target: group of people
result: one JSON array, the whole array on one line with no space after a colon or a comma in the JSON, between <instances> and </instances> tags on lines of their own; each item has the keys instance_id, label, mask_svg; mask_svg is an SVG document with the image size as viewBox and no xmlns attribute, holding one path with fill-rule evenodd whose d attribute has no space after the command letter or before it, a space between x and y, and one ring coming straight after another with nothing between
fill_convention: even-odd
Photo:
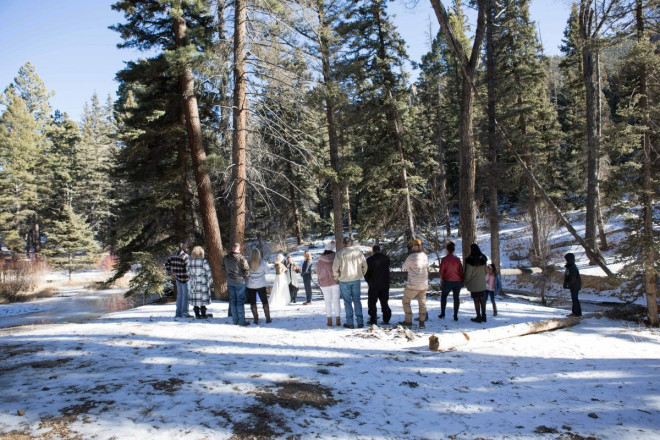
<instances>
[{"instance_id":1,"label":"group of people","mask_svg":"<svg viewBox=\"0 0 660 440\"><path fill-rule=\"evenodd\" d=\"M390 274L390 259L382 253L379 245L372 246L372 255L368 258L355 246L350 238L344 237L341 250L335 253L335 241L329 242L316 263L317 281L323 295L328 326L342 326L340 296L344 303L345 315L344 328L364 328L360 283L364 278L368 285L368 325L378 324L377 306L380 302L383 325L389 325L392 314L389 304ZM269 269L258 248L252 250L249 263L242 254L240 244L235 244L224 259L230 302L230 315L234 324L244 326L249 325L245 318L244 304L250 304L254 323L258 324L257 296L262 304L267 323L271 322L270 309L283 307L297 301L299 279L302 278L306 295L305 306L312 303L312 255L306 250L302 267L296 265L291 256L277 255L274 266L275 279L269 296L266 278ZM441 259L439 269L441 281L441 312L439 318L444 319L449 293L453 293L453 320L458 321L460 291L464 286L470 293L477 315L470 320L477 323L487 323L486 309L487 301L491 301L494 316L497 316L496 297L502 289L501 278L494 263L490 263L477 244L472 244L464 265L454 254L456 245L449 241L446 246L446 256ZM165 267L176 283L177 295L175 318L188 317L188 303L193 306L195 317L202 319L211 317L206 306L211 303L213 282L209 264L204 258L203 248L197 246L187 255L188 241L182 241L177 252L168 258ZM428 260L420 240L410 242L410 252L402 266L408 277L403 293L404 320L397 324L407 327L413 326L412 300L418 300L419 327L424 328L427 320L426 293L429 286ZM578 297L581 281L573 253L565 255L566 263L564 287L570 289L573 305L571 316L582 316Z\"/></svg>"}]
</instances>

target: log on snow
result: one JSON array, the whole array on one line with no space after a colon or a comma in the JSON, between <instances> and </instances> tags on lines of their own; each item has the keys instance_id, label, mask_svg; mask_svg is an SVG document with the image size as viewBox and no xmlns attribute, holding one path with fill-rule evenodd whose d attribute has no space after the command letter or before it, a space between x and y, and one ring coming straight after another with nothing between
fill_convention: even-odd
<instances>
[{"instance_id":1,"label":"log on snow","mask_svg":"<svg viewBox=\"0 0 660 440\"><path fill-rule=\"evenodd\" d=\"M471 332L452 333L443 335L440 337L433 335L429 337L429 347L432 351L445 352L470 343L478 343L491 342L503 339L531 334L544 332L573 326L579 323L582 318L594 316L594 314L578 317L571 317L534 322L516 324L488 329L478 330Z\"/></svg>"}]
</instances>

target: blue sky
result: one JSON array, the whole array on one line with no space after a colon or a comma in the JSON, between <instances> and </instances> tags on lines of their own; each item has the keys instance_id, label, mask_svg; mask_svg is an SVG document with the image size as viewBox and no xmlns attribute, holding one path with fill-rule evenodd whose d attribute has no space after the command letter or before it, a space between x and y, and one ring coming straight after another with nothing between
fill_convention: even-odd
<instances>
[{"instance_id":1,"label":"blue sky","mask_svg":"<svg viewBox=\"0 0 660 440\"><path fill-rule=\"evenodd\" d=\"M111 10L112 0L0 0L0 18L3 24L0 29L0 91L10 84L21 66L29 61L33 64L49 90L54 91L56 95L50 100L53 108L66 112L75 120L79 119L85 102L96 92L103 103L109 94L114 97L118 85L114 80L116 72L124 67L124 62L141 57L139 52L115 47L120 41L117 33L107 27L123 20L121 15ZM439 28L429 1L419 0L414 8L405 7L411 1L397 0L390 5L390 12L397 15L396 22L399 32L407 42L410 57L417 61L429 48L429 29L434 35ZM570 10L570 0L533 0L531 8L532 19L538 22L546 54L557 55ZM444 0L446 7L451 2Z\"/></svg>"}]
</instances>

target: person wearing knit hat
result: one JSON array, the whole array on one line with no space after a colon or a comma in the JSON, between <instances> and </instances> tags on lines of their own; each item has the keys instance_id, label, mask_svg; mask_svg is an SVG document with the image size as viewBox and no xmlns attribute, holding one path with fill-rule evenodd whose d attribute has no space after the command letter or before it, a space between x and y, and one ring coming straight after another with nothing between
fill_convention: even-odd
<instances>
[{"instance_id":1,"label":"person wearing knit hat","mask_svg":"<svg viewBox=\"0 0 660 440\"><path fill-rule=\"evenodd\" d=\"M402 265L402 269L408 273L408 278L404 290L402 302L405 316L403 321L398 324L407 327L411 327L413 315L411 307L412 300L416 298L419 306L419 328L425 328L425 322L428 316L426 306L426 292L428 288L428 258L423 250L421 240L416 239L411 242L412 246L411 253Z\"/></svg>"}]
</instances>

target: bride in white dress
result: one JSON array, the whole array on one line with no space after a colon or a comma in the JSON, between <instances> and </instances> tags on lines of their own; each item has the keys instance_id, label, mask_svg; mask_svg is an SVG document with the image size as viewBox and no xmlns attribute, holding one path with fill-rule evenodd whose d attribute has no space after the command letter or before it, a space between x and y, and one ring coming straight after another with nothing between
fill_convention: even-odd
<instances>
[{"instance_id":1,"label":"bride in white dress","mask_svg":"<svg viewBox=\"0 0 660 440\"><path fill-rule=\"evenodd\" d=\"M284 257L282 254L278 254L275 261L275 280L271 290L271 293L268 301L271 308L278 308L286 306L290 304L290 295L288 285L288 280L284 263L283 265Z\"/></svg>"}]
</instances>

